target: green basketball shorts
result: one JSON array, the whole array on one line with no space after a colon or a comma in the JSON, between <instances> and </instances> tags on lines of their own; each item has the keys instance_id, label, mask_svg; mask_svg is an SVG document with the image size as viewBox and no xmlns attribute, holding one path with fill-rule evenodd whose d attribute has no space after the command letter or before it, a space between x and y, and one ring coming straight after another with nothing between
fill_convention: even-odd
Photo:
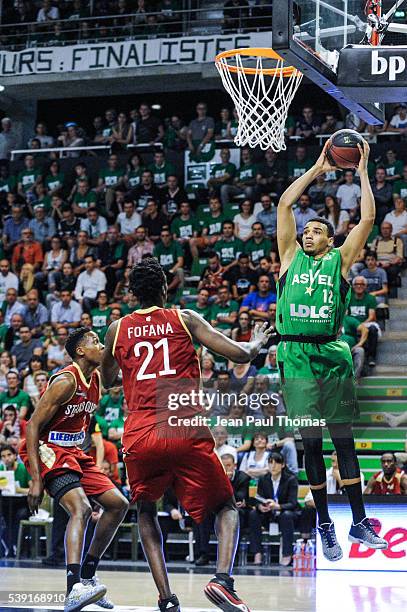
<instances>
[{"instance_id":1,"label":"green basketball shorts","mask_svg":"<svg viewBox=\"0 0 407 612\"><path fill-rule=\"evenodd\" d=\"M291 419L325 419L327 423L348 423L359 417L359 413L357 405L352 358L349 347L344 341L337 340L324 344L305 343L288 341L281 341L278 346L277 356L281 379L282 389L287 411L287 416Z\"/></svg>"}]
</instances>

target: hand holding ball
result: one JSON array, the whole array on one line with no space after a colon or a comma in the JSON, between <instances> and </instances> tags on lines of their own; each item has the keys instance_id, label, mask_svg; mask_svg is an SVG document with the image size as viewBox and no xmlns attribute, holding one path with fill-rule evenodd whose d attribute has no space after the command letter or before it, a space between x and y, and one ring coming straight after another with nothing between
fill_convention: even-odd
<instances>
[{"instance_id":1,"label":"hand holding ball","mask_svg":"<svg viewBox=\"0 0 407 612\"><path fill-rule=\"evenodd\" d=\"M329 140L326 152L326 157L331 166L342 169L356 169L359 164L361 156L359 151L358 144L363 148L364 138L357 132L350 129L343 129L334 133Z\"/></svg>"}]
</instances>

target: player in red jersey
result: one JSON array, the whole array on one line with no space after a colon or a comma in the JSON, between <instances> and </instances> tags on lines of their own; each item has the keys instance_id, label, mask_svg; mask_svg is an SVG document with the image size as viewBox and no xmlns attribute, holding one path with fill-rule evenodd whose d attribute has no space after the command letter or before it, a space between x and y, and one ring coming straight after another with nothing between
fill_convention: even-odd
<instances>
[{"instance_id":1,"label":"player in red jersey","mask_svg":"<svg viewBox=\"0 0 407 612\"><path fill-rule=\"evenodd\" d=\"M210 510L216 514L215 527L218 538L218 553L216 575L205 588L205 593L212 603L225 611L248 612L248 608L236 593L231 575L239 533L239 516L230 482L220 461L214 451L214 440L208 428L203 423L203 410L199 403L200 373L198 357L193 345L194 341L237 363L250 362L268 340L267 324L255 328L252 342L238 343L224 336L193 311L163 308L166 301L167 287L165 273L155 258L144 258L130 273L130 290L140 301L141 309L111 324L105 339L105 349L102 360L102 379L105 387L114 386L121 367L125 395L129 410L123 437L124 452L133 501L137 501L139 530L144 551L159 593L159 609L166 612L180 612L177 596L171 593L162 548L162 536L157 519L155 503L171 485L179 501L196 522L201 522ZM174 410L174 396L179 396L178 409Z\"/></svg>"},{"instance_id":2,"label":"player in red jersey","mask_svg":"<svg viewBox=\"0 0 407 612\"><path fill-rule=\"evenodd\" d=\"M376 473L370 478L364 491L364 494L385 495L407 495L407 475L399 468L397 466L396 455L392 452L385 452L381 458L382 470Z\"/></svg>"},{"instance_id":3,"label":"player in red jersey","mask_svg":"<svg viewBox=\"0 0 407 612\"><path fill-rule=\"evenodd\" d=\"M32 477L28 498L30 509L34 513L38 510L45 489L65 510L69 516L65 539L67 574L67 594L65 605L65 612L77 612L90 603L95 602L101 607L110 609L115 606L105 597L106 587L100 584L95 573L100 559L110 543L128 508L128 502L111 481L95 464L93 459L77 447L84 442L91 416L97 408L100 397L100 374L96 368L100 365L103 348L96 333L80 327L69 335L65 348L74 362L52 376L27 426L26 439L19 451ZM87 523L92 511L88 498L93 497L104 510L97 524L89 550L81 566L82 552Z\"/></svg>"}]
</instances>

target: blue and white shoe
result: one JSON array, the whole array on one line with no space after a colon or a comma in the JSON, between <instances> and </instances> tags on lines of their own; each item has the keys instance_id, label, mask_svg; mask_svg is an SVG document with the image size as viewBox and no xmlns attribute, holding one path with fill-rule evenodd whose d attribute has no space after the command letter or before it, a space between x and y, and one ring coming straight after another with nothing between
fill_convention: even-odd
<instances>
[{"instance_id":1,"label":"blue and white shoe","mask_svg":"<svg viewBox=\"0 0 407 612\"><path fill-rule=\"evenodd\" d=\"M343 552L337 540L333 521L330 523L324 523L318 526L318 531L320 535L321 539L322 547L323 554L326 559L333 562L340 560L343 556Z\"/></svg>"},{"instance_id":2,"label":"blue and white shoe","mask_svg":"<svg viewBox=\"0 0 407 612\"><path fill-rule=\"evenodd\" d=\"M348 539L351 542L364 544L366 547L374 549L388 549L388 542L384 539L378 536L374 530L368 518L366 516L360 523L352 524L349 532Z\"/></svg>"},{"instance_id":3,"label":"blue and white shoe","mask_svg":"<svg viewBox=\"0 0 407 612\"><path fill-rule=\"evenodd\" d=\"M115 607L113 602L110 600L104 595L99 599L95 602L95 604L102 608L107 609L112 609ZM86 585L90 585L94 587L98 587L100 586L100 582L98 577L96 574L90 579L81 579L82 584Z\"/></svg>"},{"instance_id":4,"label":"blue and white shoe","mask_svg":"<svg viewBox=\"0 0 407 612\"><path fill-rule=\"evenodd\" d=\"M80 582L74 584L70 593L66 596L64 608L64 612L78 612L88 605L96 602L106 594L106 586L99 584L95 585L91 584L84 584Z\"/></svg>"}]
</instances>

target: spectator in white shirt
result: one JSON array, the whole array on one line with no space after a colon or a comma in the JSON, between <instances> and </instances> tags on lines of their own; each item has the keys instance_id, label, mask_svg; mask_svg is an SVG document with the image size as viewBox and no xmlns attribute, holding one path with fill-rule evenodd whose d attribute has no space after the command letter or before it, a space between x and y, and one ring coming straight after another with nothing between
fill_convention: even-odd
<instances>
[{"instance_id":1,"label":"spectator in white shirt","mask_svg":"<svg viewBox=\"0 0 407 612\"><path fill-rule=\"evenodd\" d=\"M392 238L399 237L403 241L404 247L404 256L407 256L407 216L406 205L404 199L398 196L395 200L395 208L391 212L387 213L384 219L384 223L385 222L391 223L392 227ZM2 262L0 262L0 272L1 270L1 266Z\"/></svg>"},{"instance_id":2,"label":"spectator in white shirt","mask_svg":"<svg viewBox=\"0 0 407 612\"><path fill-rule=\"evenodd\" d=\"M403 134L407 133L407 104L401 102L395 109L395 113L391 119L389 124L386 131L398 132L397 133Z\"/></svg>"},{"instance_id":3,"label":"spectator in white shirt","mask_svg":"<svg viewBox=\"0 0 407 612\"><path fill-rule=\"evenodd\" d=\"M105 241L108 227L106 219L98 213L97 207L90 207L87 211L87 217L81 220L80 229L88 234L88 245L93 246L97 246Z\"/></svg>"},{"instance_id":4,"label":"spectator in white shirt","mask_svg":"<svg viewBox=\"0 0 407 612\"><path fill-rule=\"evenodd\" d=\"M134 202L131 197L126 197L123 204L124 212L119 213L117 219L117 223L120 228L120 232L122 235L124 237L132 235L135 231L142 223L141 215L135 210Z\"/></svg>"},{"instance_id":5,"label":"spectator in white shirt","mask_svg":"<svg viewBox=\"0 0 407 612\"><path fill-rule=\"evenodd\" d=\"M344 173L345 183L339 186L336 195L341 208L341 210L347 210L352 217L355 214L356 210L360 203L361 193L361 189L359 185L354 182L354 175L353 171L349 170Z\"/></svg>"},{"instance_id":6,"label":"spectator in white shirt","mask_svg":"<svg viewBox=\"0 0 407 612\"><path fill-rule=\"evenodd\" d=\"M43 8L40 9L37 15L37 22L46 22L60 19L59 18L59 10L57 7L51 6L51 0L43 0Z\"/></svg>"},{"instance_id":7,"label":"spectator in white shirt","mask_svg":"<svg viewBox=\"0 0 407 612\"><path fill-rule=\"evenodd\" d=\"M17 275L10 271L10 262L6 259L0 260L0 302L4 301L7 290L10 288L15 289L17 292L18 290L19 281Z\"/></svg>"},{"instance_id":8,"label":"spectator in white shirt","mask_svg":"<svg viewBox=\"0 0 407 612\"><path fill-rule=\"evenodd\" d=\"M219 458L225 454L229 454L233 456L237 463L237 452L235 448L227 443L228 438L228 434L227 430L224 426L218 425L212 429L212 433L214 438L215 443L215 447L214 449Z\"/></svg>"},{"instance_id":9,"label":"spectator in white shirt","mask_svg":"<svg viewBox=\"0 0 407 612\"><path fill-rule=\"evenodd\" d=\"M90 312L91 309L96 306L96 298L99 291L105 290L107 281L105 274L101 270L97 269L95 259L92 254L85 257L85 270L79 274L75 289L75 298L82 306L86 312Z\"/></svg>"}]
</instances>

